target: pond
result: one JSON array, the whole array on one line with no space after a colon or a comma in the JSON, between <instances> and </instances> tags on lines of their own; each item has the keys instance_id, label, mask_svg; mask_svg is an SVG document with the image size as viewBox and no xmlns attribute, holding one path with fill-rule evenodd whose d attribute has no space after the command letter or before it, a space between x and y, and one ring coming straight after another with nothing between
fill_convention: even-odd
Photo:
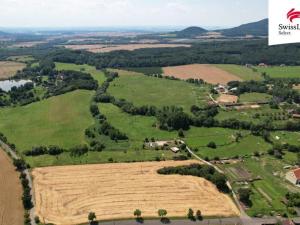
<instances>
[{"instance_id":1,"label":"pond","mask_svg":"<svg viewBox=\"0 0 300 225\"><path fill-rule=\"evenodd\" d=\"M12 87L19 87L27 83L33 82L30 80L4 80L5 81L0 81L0 89L6 92L10 91Z\"/></svg>"}]
</instances>

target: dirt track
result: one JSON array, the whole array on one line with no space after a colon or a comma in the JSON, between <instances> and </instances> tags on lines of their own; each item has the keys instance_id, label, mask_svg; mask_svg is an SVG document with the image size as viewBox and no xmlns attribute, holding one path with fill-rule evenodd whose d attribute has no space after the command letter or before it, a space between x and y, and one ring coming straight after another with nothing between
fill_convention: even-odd
<instances>
[{"instance_id":1,"label":"dirt track","mask_svg":"<svg viewBox=\"0 0 300 225\"><path fill-rule=\"evenodd\" d=\"M124 50L129 51L133 51L138 49L153 48L166 48L185 47L190 47L190 45L182 44L134 44L114 45L104 45L99 44L95 45L66 45L63 47L75 50L86 50L95 53L105 53L115 51Z\"/></svg>"},{"instance_id":2,"label":"dirt track","mask_svg":"<svg viewBox=\"0 0 300 225\"><path fill-rule=\"evenodd\" d=\"M16 172L14 167L10 159L2 149L0 149L0 207L0 225L24 225L23 219L24 213L23 206L21 201L22 191L21 185L18 177L19 173Z\"/></svg>"},{"instance_id":3,"label":"dirt track","mask_svg":"<svg viewBox=\"0 0 300 225\"><path fill-rule=\"evenodd\" d=\"M45 218L45 221L54 223L58 225L66 225L82 223L86 222L89 211L95 211L98 219L103 220L109 219L132 218L134 209L141 209L144 217L157 217L157 209L164 208L168 210L168 216L173 217L185 217L189 207L195 210L201 209L203 215L212 216L231 216L239 213L237 208L229 197L219 192L213 184L201 178L189 176L169 175L160 175L156 173L157 169L167 166L172 166L195 163L199 161L186 161L182 162L168 161L166 162L129 163L74 166L39 168L33 170L34 184L36 200L36 211L40 218Z\"/></svg>"},{"instance_id":4,"label":"dirt track","mask_svg":"<svg viewBox=\"0 0 300 225\"><path fill-rule=\"evenodd\" d=\"M241 81L241 78L238 77L228 72L216 67L212 65L204 64L192 64L190 65L167 67L163 68L164 75L169 76L173 76L177 78L185 80L189 78L200 79L201 79L208 83L213 84L224 84L224 85L231 81Z\"/></svg>"}]
</instances>

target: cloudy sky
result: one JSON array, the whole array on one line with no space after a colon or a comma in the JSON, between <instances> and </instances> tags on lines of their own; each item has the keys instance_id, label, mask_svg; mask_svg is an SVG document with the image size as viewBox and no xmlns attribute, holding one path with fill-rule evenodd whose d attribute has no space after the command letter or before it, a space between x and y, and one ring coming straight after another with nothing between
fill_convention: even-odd
<instances>
[{"instance_id":1,"label":"cloudy sky","mask_svg":"<svg viewBox=\"0 0 300 225\"><path fill-rule=\"evenodd\" d=\"M267 0L0 0L0 27L84 27L121 26L188 26L192 25L205 26L233 26L262 19L267 17Z\"/></svg>"}]
</instances>

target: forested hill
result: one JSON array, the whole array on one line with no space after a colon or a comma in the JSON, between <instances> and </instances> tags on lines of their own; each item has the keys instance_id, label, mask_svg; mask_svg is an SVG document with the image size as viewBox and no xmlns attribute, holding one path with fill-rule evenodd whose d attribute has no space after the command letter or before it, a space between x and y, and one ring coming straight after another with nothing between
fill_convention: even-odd
<instances>
[{"instance_id":1,"label":"forested hill","mask_svg":"<svg viewBox=\"0 0 300 225\"><path fill-rule=\"evenodd\" d=\"M195 44L190 48L141 49L130 52L128 51L118 51L102 54L95 54L84 51L73 51L65 49L58 50L46 55L45 57L51 57L52 60L62 62L94 65L98 68L112 67L116 68L121 67L156 67L189 64L193 63L224 64L236 64L243 65L249 63L254 64L264 63L272 65L278 65L282 64L291 65L300 65L300 59L294 56L300 55L300 45L298 44L283 45L277 46L268 46L267 39L262 40L249 40L237 41L215 42L210 42Z\"/></svg>"},{"instance_id":2,"label":"forested hill","mask_svg":"<svg viewBox=\"0 0 300 225\"><path fill-rule=\"evenodd\" d=\"M220 30L218 31L220 32L225 36L229 36L233 37L250 35L257 36L267 36L268 34L268 19L265 19L260 21L246 24L244 24L240 26L228 29Z\"/></svg>"},{"instance_id":3,"label":"forested hill","mask_svg":"<svg viewBox=\"0 0 300 225\"><path fill-rule=\"evenodd\" d=\"M200 27L195 27L195 26L193 27L189 27L183 30L176 32L175 33L177 37L182 38L193 38L203 34L207 32L207 30Z\"/></svg>"}]
</instances>

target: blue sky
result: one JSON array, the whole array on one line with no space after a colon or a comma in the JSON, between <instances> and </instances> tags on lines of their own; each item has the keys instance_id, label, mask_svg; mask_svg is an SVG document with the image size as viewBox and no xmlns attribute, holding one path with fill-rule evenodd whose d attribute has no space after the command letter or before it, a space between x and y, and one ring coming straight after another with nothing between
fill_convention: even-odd
<instances>
[{"instance_id":1,"label":"blue sky","mask_svg":"<svg viewBox=\"0 0 300 225\"><path fill-rule=\"evenodd\" d=\"M193 25L209 27L210 26L233 26L262 19L267 17L267 0L1 0L0 15L0 27L77 27L128 26L188 26Z\"/></svg>"}]
</instances>

